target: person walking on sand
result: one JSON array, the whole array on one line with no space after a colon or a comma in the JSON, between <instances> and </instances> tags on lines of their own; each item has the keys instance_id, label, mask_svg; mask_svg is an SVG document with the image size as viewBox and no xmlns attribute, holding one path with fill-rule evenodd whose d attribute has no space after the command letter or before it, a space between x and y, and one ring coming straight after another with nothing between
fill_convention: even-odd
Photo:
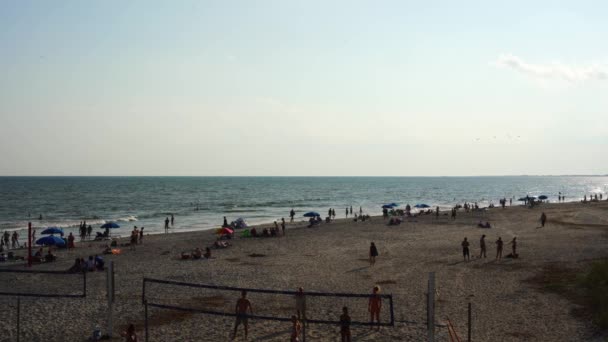
<instances>
[{"instance_id":1,"label":"person walking on sand","mask_svg":"<svg viewBox=\"0 0 608 342\"><path fill-rule=\"evenodd\" d=\"M508 243L512 245L512 254L513 258L517 258L518 257L516 249L517 249L517 244L516 237L515 237Z\"/></svg>"},{"instance_id":2,"label":"person walking on sand","mask_svg":"<svg viewBox=\"0 0 608 342\"><path fill-rule=\"evenodd\" d=\"M302 325L295 315L292 315L291 319L292 323L292 330L290 340L292 342L300 342L299 336L301 335L302 329Z\"/></svg>"},{"instance_id":3,"label":"person walking on sand","mask_svg":"<svg viewBox=\"0 0 608 342\"><path fill-rule=\"evenodd\" d=\"M249 315L253 315L253 310L250 301L246 297L247 293L244 289L241 293L241 297L237 301L235 309L236 316L236 320L234 328L233 335L232 339L234 340L236 337L238 326L243 323L245 334L245 339L247 339L248 333L248 317L247 312L249 309Z\"/></svg>"},{"instance_id":4,"label":"person walking on sand","mask_svg":"<svg viewBox=\"0 0 608 342\"><path fill-rule=\"evenodd\" d=\"M341 341L344 342L351 342L351 334L350 329L351 319L348 313L348 309L345 305L342 309L343 313L340 317L340 327Z\"/></svg>"},{"instance_id":5,"label":"person walking on sand","mask_svg":"<svg viewBox=\"0 0 608 342\"><path fill-rule=\"evenodd\" d=\"M370 297L368 304L368 310L370 314L370 323L373 324L375 318L377 322L377 330L379 330L380 319L379 319L382 306L382 302L381 298L378 294L380 288L376 285L373 289L373 293ZM370 330L373 329L373 326L370 326Z\"/></svg>"},{"instance_id":6,"label":"person walking on sand","mask_svg":"<svg viewBox=\"0 0 608 342\"><path fill-rule=\"evenodd\" d=\"M306 312L306 297L303 291L303 287L299 287L297 292L295 296L295 302L297 318L299 320L301 320L305 325L307 321Z\"/></svg>"},{"instance_id":7,"label":"person walking on sand","mask_svg":"<svg viewBox=\"0 0 608 342\"><path fill-rule=\"evenodd\" d=\"M294 222L295 212L293 208L290 211L290 222L292 223Z\"/></svg>"},{"instance_id":8,"label":"person walking on sand","mask_svg":"<svg viewBox=\"0 0 608 342\"><path fill-rule=\"evenodd\" d=\"M488 257L486 255L486 246L485 239L486 235L482 235L480 239L480 254L479 258L481 259L483 255L483 259L484 258Z\"/></svg>"},{"instance_id":9,"label":"person walking on sand","mask_svg":"<svg viewBox=\"0 0 608 342\"><path fill-rule=\"evenodd\" d=\"M495 241L496 247L496 251L497 249L496 256L496 260L498 260L502 258L503 242L500 236L496 242Z\"/></svg>"},{"instance_id":10,"label":"person walking on sand","mask_svg":"<svg viewBox=\"0 0 608 342\"><path fill-rule=\"evenodd\" d=\"M469 242L467 241L467 237L465 237L461 244L463 251L463 255L464 261L466 261L470 260L469 246Z\"/></svg>"},{"instance_id":11,"label":"person walking on sand","mask_svg":"<svg viewBox=\"0 0 608 342\"><path fill-rule=\"evenodd\" d=\"M541 227L544 227L546 222L547 218L546 214L543 211L540 217Z\"/></svg>"},{"instance_id":12,"label":"person walking on sand","mask_svg":"<svg viewBox=\"0 0 608 342\"><path fill-rule=\"evenodd\" d=\"M165 222L164 228L165 230L165 234L167 234L169 229L169 221L170 223L169 217L166 217Z\"/></svg>"},{"instance_id":13,"label":"person walking on sand","mask_svg":"<svg viewBox=\"0 0 608 342\"><path fill-rule=\"evenodd\" d=\"M369 253L369 257L370 265L371 266L375 265L375 259L378 255L378 251L376 246L375 246L374 242L371 242Z\"/></svg>"}]
</instances>

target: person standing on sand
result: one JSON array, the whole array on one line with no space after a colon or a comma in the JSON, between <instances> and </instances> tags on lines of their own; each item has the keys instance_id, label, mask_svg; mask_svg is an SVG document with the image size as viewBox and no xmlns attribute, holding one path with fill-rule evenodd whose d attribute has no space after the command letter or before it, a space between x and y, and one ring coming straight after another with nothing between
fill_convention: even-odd
<instances>
[{"instance_id":1,"label":"person standing on sand","mask_svg":"<svg viewBox=\"0 0 608 342\"><path fill-rule=\"evenodd\" d=\"M516 251L517 245L516 237L514 237L511 242L508 243L512 245L512 254L513 258L517 258L518 256Z\"/></svg>"},{"instance_id":2,"label":"person standing on sand","mask_svg":"<svg viewBox=\"0 0 608 342\"><path fill-rule=\"evenodd\" d=\"M74 242L75 239L72 233L73 232L70 232L67 241L68 239L68 246L67 244L68 249L71 249L75 247Z\"/></svg>"},{"instance_id":3,"label":"person standing on sand","mask_svg":"<svg viewBox=\"0 0 608 342\"><path fill-rule=\"evenodd\" d=\"M297 319L300 320L306 324L307 319L306 314L306 298L302 287L300 287L297 292L295 296L295 300Z\"/></svg>"},{"instance_id":4,"label":"person standing on sand","mask_svg":"<svg viewBox=\"0 0 608 342\"><path fill-rule=\"evenodd\" d=\"M299 336L300 336L302 329L302 325L298 319L297 318L297 317L292 315L291 319L292 323L292 331L290 339L291 342L300 342Z\"/></svg>"},{"instance_id":5,"label":"person standing on sand","mask_svg":"<svg viewBox=\"0 0 608 342\"><path fill-rule=\"evenodd\" d=\"M169 233L168 232L169 226L169 217L166 217L165 222L164 228L165 230L165 234Z\"/></svg>"},{"instance_id":6,"label":"person standing on sand","mask_svg":"<svg viewBox=\"0 0 608 342\"><path fill-rule=\"evenodd\" d=\"M485 235L482 235L481 239L480 240L480 254L479 258L486 258L486 250Z\"/></svg>"},{"instance_id":7,"label":"person standing on sand","mask_svg":"<svg viewBox=\"0 0 608 342\"><path fill-rule=\"evenodd\" d=\"M378 323L377 330L381 329L379 325L381 320L379 319L380 313L382 306L382 302L381 297L378 295L379 289L378 285L373 288L373 293L370 297L368 304L368 311L370 314L370 323L374 324L374 317ZM373 329L373 326L370 326L370 330Z\"/></svg>"},{"instance_id":8,"label":"person standing on sand","mask_svg":"<svg viewBox=\"0 0 608 342\"><path fill-rule=\"evenodd\" d=\"M351 204L350 209L350 213L352 216L353 212L353 209Z\"/></svg>"},{"instance_id":9,"label":"person standing on sand","mask_svg":"<svg viewBox=\"0 0 608 342\"><path fill-rule=\"evenodd\" d=\"M170 221L172 228L174 225L174 216L175 215L171 214L171 221L170 219L171 223Z\"/></svg>"},{"instance_id":10,"label":"person standing on sand","mask_svg":"<svg viewBox=\"0 0 608 342\"><path fill-rule=\"evenodd\" d=\"M292 222L293 223L295 215L295 212L293 208L292 208L290 212L290 222Z\"/></svg>"},{"instance_id":11,"label":"person standing on sand","mask_svg":"<svg viewBox=\"0 0 608 342\"><path fill-rule=\"evenodd\" d=\"M375 264L375 259L377 255L378 257L378 252L377 248L374 243L375 242L371 242L369 253L370 266L376 265Z\"/></svg>"},{"instance_id":12,"label":"person standing on sand","mask_svg":"<svg viewBox=\"0 0 608 342\"><path fill-rule=\"evenodd\" d=\"M544 227L546 222L547 218L546 214L543 211L540 218L541 226L542 227Z\"/></svg>"},{"instance_id":13,"label":"person standing on sand","mask_svg":"<svg viewBox=\"0 0 608 342\"><path fill-rule=\"evenodd\" d=\"M362 214L362 208L360 205L359 213L360 217Z\"/></svg>"},{"instance_id":14,"label":"person standing on sand","mask_svg":"<svg viewBox=\"0 0 608 342\"><path fill-rule=\"evenodd\" d=\"M229 227L226 216L224 216L223 219L223 223L222 227Z\"/></svg>"},{"instance_id":15,"label":"person standing on sand","mask_svg":"<svg viewBox=\"0 0 608 342\"><path fill-rule=\"evenodd\" d=\"M463 249L463 255L464 261L470 260L469 245L469 241L468 243L467 238L466 236L461 244L461 245Z\"/></svg>"},{"instance_id":16,"label":"person standing on sand","mask_svg":"<svg viewBox=\"0 0 608 342\"><path fill-rule=\"evenodd\" d=\"M438 206L437 205L436 210L435 215L437 220L438 219L440 214L440 210Z\"/></svg>"},{"instance_id":17,"label":"person standing on sand","mask_svg":"<svg viewBox=\"0 0 608 342\"><path fill-rule=\"evenodd\" d=\"M346 217L347 219L348 217L349 212L348 208L348 206L345 211Z\"/></svg>"},{"instance_id":18,"label":"person standing on sand","mask_svg":"<svg viewBox=\"0 0 608 342\"><path fill-rule=\"evenodd\" d=\"M350 329L351 319L349 315L348 314L348 309L345 305L342 309L343 313L340 317L340 325L341 341L344 342L351 342L351 336Z\"/></svg>"},{"instance_id":19,"label":"person standing on sand","mask_svg":"<svg viewBox=\"0 0 608 342\"><path fill-rule=\"evenodd\" d=\"M285 233L286 223L284 218L281 218L281 223L282 235L285 236Z\"/></svg>"},{"instance_id":20,"label":"person standing on sand","mask_svg":"<svg viewBox=\"0 0 608 342\"><path fill-rule=\"evenodd\" d=\"M247 312L249 309L250 315L253 315L253 310L250 301L246 297L247 293L244 289L241 293L241 298L238 299L235 307L236 319L233 335L232 339L234 340L236 337L238 327L242 322L244 326L245 335L245 339L247 339L248 333L248 317Z\"/></svg>"},{"instance_id":21,"label":"person standing on sand","mask_svg":"<svg viewBox=\"0 0 608 342\"><path fill-rule=\"evenodd\" d=\"M143 244L144 230L145 226L144 228L143 225L139 233L139 244Z\"/></svg>"},{"instance_id":22,"label":"person standing on sand","mask_svg":"<svg viewBox=\"0 0 608 342\"><path fill-rule=\"evenodd\" d=\"M90 225L86 228L87 234L87 236L90 240L92 232L93 229L91 225Z\"/></svg>"},{"instance_id":23,"label":"person standing on sand","mask_svg":"<svg viewBox=\"0 0 608 342\"><path fill-rule=\"evenodd\" d=\"M496 242L495 242L497 250L496 256L496 260L498 260L502 258L503 242L500 236Z\"/></svg>"}]
</instances>

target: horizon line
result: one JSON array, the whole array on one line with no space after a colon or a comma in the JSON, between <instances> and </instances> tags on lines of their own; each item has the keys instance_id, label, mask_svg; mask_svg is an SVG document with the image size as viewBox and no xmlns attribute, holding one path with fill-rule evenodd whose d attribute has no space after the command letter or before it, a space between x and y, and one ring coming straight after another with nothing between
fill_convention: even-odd
<instances>
[{"instance_id":1,"label":"horizon line","mask_svg":"<svg viewBox=\"0 0 608 342\"><path fill-rule=\"evenodd\" d=\"M608 177L608 174L504 174L502 175L436 175L432 176L414 175L386 175L382 176L374 175L289 175L0 175L0 178L16 178L20 177L39 178L47 177L48 178L68 178L72 177L74 178L81 177L100 178L104 177L113 178L139 177L174 178L184 177L195 178L202 178L206 177L211 178L446 178L469 177Z\"/></svg>"}]
</instances>

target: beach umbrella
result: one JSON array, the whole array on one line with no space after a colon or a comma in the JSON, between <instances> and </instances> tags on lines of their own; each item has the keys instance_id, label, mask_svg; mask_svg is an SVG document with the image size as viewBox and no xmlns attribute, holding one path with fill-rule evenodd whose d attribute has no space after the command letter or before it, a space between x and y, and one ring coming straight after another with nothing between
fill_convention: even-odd
<instances>
[{"instance_id":1,"label":"beach umbrella","mask_svg":"<svg viewBox=\"0 0 608 342\"><path fill-rule=\"evenodd\" d=\"M415 208L430 208L430 206L426 204L417 204L416 203Z\"/></svg>"},{"instance_id":2,"label":"beach umbrella","mask_svg":"<svg viewBox=\"0 0 608 342\"><path fill-rule=\"evenodd\" d=\"M548 198L548 197L544 195L542 195L538 197L538 199L543 200L549 199Z\"/></svg>"},{"instance_id":3,"label":"beach umbrella","mask_svg":"<svg viewBox=\"0 0 608 342\"><path fill-rule=\"evenodd\" d=\"M49 227L45 229L39 234L45 235L50 234L60 234L62 237L64 234L64 232L60 229L56 227Z\"/></svg>"},{"instance_id":4,"label":"beach umbrella","mask_svg":"<svg viewBox=\"0 0 608 342\"><path fill-rule=\"evenodd\" d=\"M530 198L523 197L521 198L519 198L518 201L526 201Z\"/></svg>"},{"instance_id":5,"label":"beach umbrella","mask_svg":"<svg viewBox=\"0 0 608 342\"><path fill-rule=\"evenodd\" d=\"M386 205L382 205L382 209L390 209L394 208L394 206L390 204L384 204Z\"/></svg>"},{"instance_id":6,"label":"beach umbrella","mask_svg":"<svg viewBox=\"0 0 608 342\"><path fill-rule=\"evenodd\" d=\"M108 222L104 224L99 228L108 229L120 228L121 227L117 224L113 222Z\"/></svg>"},{"instance_id":7,"label":"beach umbrella","mask_svg":"<svg viewBox=\"0 0 608 342\"><path fill-rule=\"evenodd\" d=\"M315 212L311 212L313 211L309 212L308 212L303 215L305 217L319 217L320 215L319 213Z\"/></svg>"},{"instance_id":8,"label":"beach umbrella","mask_svg":"<svg viewBox=\"0 0 608 342\"><path fill-rule=\"evenodd\" d=\"M53 235L50 235L45 237L41 238L36 241L36 244L40 245L53 246L57 246L61 247L66 245L65 240L63 240L63 239Z\"/></svg>"}]
</instances>

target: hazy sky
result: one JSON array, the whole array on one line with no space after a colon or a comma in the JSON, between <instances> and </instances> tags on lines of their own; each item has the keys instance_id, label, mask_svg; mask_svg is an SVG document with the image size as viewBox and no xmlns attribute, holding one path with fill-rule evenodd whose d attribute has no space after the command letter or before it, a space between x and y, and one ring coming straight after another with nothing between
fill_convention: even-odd
<instances>
[{"instance_id":1,"label":"hazy sky","mask_svg":"<svg viewBox=\"0 0 608 342\"><path fill-rule=\"evenodd\" d=\"M225 1L40 1L7 0L0 3L0 175L467 175L608 173L608 2L602 1Z\"/></svg>"}]
</instances>

